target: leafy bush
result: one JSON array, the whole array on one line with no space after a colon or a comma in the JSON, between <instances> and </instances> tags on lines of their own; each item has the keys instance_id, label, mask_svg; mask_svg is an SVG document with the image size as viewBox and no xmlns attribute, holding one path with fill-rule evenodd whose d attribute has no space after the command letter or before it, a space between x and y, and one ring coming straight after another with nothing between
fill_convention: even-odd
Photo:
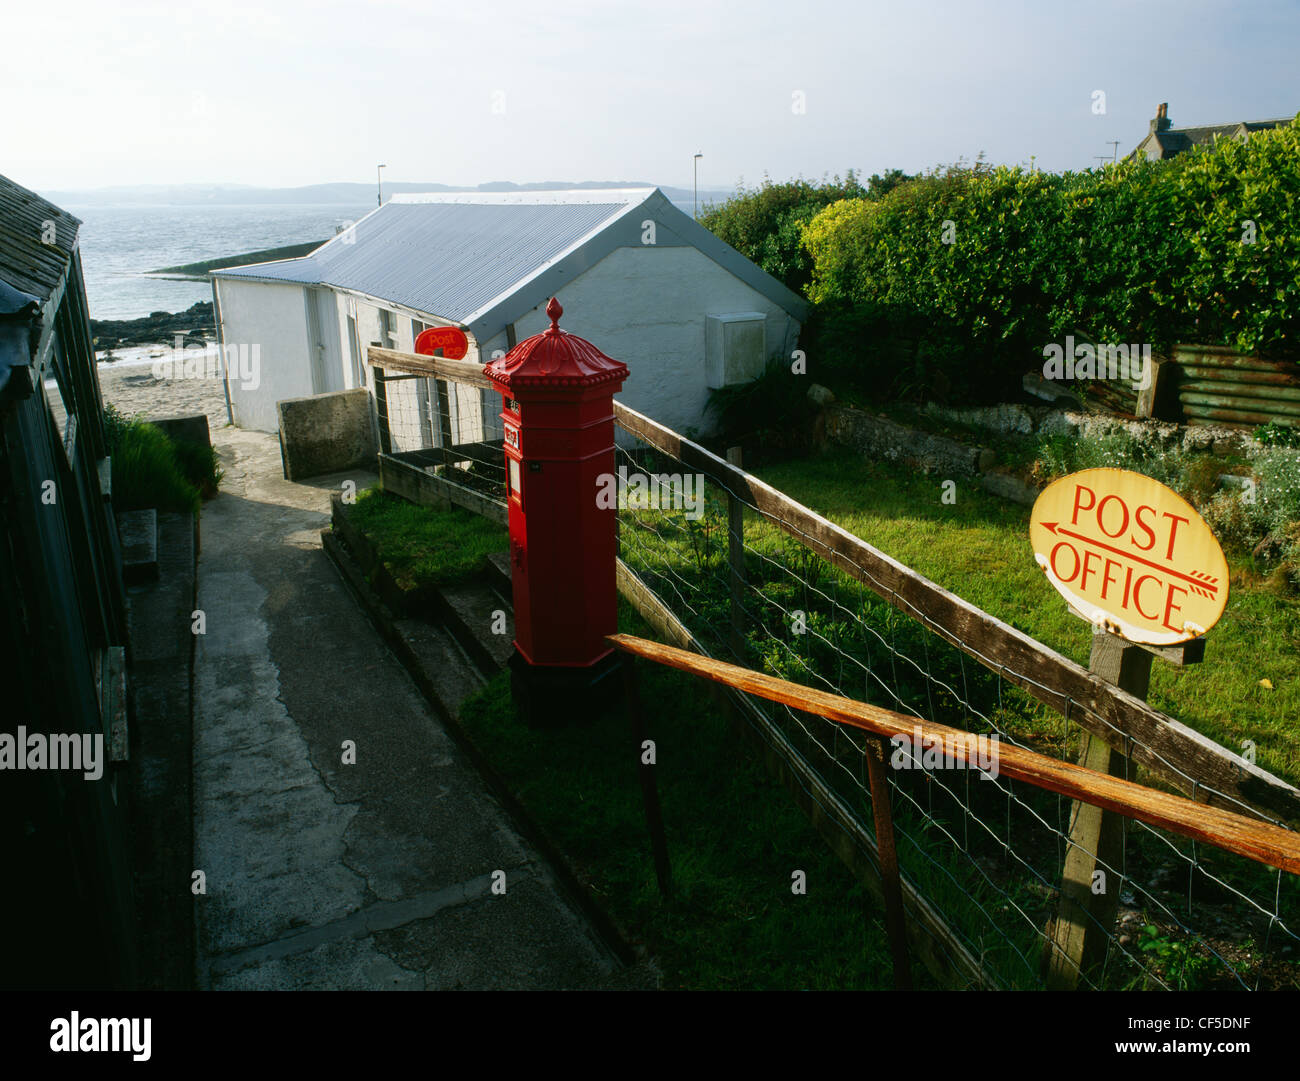
<instances>
[{"instance_id":1,"label":"leafy bush","mask_svg":"<svg viewBox=\"0 0 1300 1081\"><path fill-rule=\"evenodd\" d=\"M1232 467L1222 459L1209 454L1190 454L1178 448L1162 448L1121 431L1100 435L1069 436L1057 435L1037 437L1036 458L1030 470L1042 482L1083 469L1109 467L1131 470L1150 477L1175 490L1197 508L1225 547L1248 551L1265 538L1272 537L1282 561L1300 564L1300 448L1267 445L1251 453L1248 466ZM1253 473L1254 489L1221 489L1219 475L1232 471Z\"/></svg>"},{"instance_id":2,"label":"leafy bush","mask_svg":"<svg viewBox=\"0 0 1300 1081\"><path fill-rule=\"evenodd\" d=\"M1020 168L955 165L899 185L877 200L845 199L829 205L803 227L802 238L813 265L807 295L841 323L857 312L862 336L853 345L826 340L836 355L820 362L852 372L879 396L897 396L905 382L915 394L991 402L1017 391L1022 373L1043 364L1042 347L1071 333L1079 341L1147 344L1160 351L1181 340L1300 358L1300 161L1300 125L1292 124L1189 152L1167 162L1130 161L1096 170L1055 175ZM897 336L916 338L924 378L900 370L879 344Z\"/></svg>"},{"instance_id":3,"label":"leafy bush","mask_svg":"<svg viewBox=\"0 0 1300 1081\"><path fill-rule=\"evenodd\" d=\"M1300 570L1300 448L1264 447L1252 455L1250 465L1256 484L1253 489L1216 491L1206 500L1192 500L1225 546L1250 551L1267 539L1262 557L1266 561L1276 559L1296 572Z\"/></svg>"},{"instance_id":4,"label":"leafy bush","mask_svg":"<svg viewBox=\"0 0 1300 1081\"><path fill-rule=\"evenodd\" d=\"M808 384L805 377L793 374L789 362L779 356L773 356L760 377L747 383L710 390L706 411L716 417L718 424L718 437L727 442L735 442L746 436L765 434L783 438L782 433L799 433L805 430L814 410L807 397Z\"/></svg>"},{"instance_id":5,"label":"leafy bush","mask_svg":"<svg viewBox=\"0 0 1300 1081\"><path fill-rule=\"evenodd\" d=\"M1259 480L1258 497L1253 505L1259 525L1274 534L1285 535L1300 519L1300 448L1286 447L1269 447L1261 450L1254 457L1252 463Z\"/></svg>"},{"instance_id":6,"label":"leafy bush","mask_svg":"<svg viewBox=\"0 0 1300 1081\"><path fill-rule=\"evenodd\" d=\"M804 240L815 263L809 295L816 303L838 305L840 320L847 305L863 315L870 328L857 346L862 382L884 396L897 396L906 381L916 397L954 395L967 400L996 400L1017 388L1027 357L1050 339L1049 298L1063 261L1058 253L1041 243L1040 237L1061 214L1062 178L1004 168L991 170L979 162L971 167L957 166L901 185L876 203L840 201L819 214L804 230ZM900 337L917 340L916 365L903 367L879 345Z\"/></svg>"},{"instance_id":7,"label":"leafy bush","mask_svg":"<svg viewBox=\"0 0 1300 1081\"><path fill-rule=\"evenodd\" d=\"M700 223L795 292L802 293L810 280L812 261L802 244L801 227L825 207L837 201L879 198L909 177L897 169L882 175L873 175L864 188L852 169L843 178L823 179L820 184L801 179L776 184L765 176L759 187L747 191L742 185L724 204L707 204L700 216Z\"/></svg>"},{"instance_id":8,"label":"leafy bush","mask_svg":"<svg viewBox=\"0 0 1300 1081\"><path fill-rule=\"evenodd\" d=\"M1293 447L1300 446L1300 428L1273 421L1256 429L1253 435L1256 441L1266 446L1272 446Z\"/></svg>"}]
</instances>

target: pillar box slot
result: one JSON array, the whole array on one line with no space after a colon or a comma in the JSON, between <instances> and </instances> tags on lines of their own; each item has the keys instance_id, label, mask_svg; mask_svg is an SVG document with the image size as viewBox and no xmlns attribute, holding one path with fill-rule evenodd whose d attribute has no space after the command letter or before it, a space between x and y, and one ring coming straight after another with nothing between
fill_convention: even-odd
<instances>
[{"instance_id":1,"label":"pillar box slot","mask_svg":"<svg viewBox=\"0 0 1300 1081\"><path fill-rule=\"evenodd\" d=\"M616 556L616 510L598 506L599 477L615 472L613 397L629 374L626 365L607 356L589 342L558 328L562 307L553 297L545 308L552 325L484 367L485 374L502 395L509 532L516 636L511 664L517 703L529 724L547 724L590 715L597 696L611 694L608 677L618 663L605 638L617 630Z\"/></svg>"}]
</instances>

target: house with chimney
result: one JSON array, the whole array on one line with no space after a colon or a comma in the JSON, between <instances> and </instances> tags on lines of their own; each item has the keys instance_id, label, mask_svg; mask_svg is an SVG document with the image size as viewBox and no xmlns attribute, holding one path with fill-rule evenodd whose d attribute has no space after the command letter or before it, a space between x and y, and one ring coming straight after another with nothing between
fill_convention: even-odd
<instances>
[{"instance_id":1,"label":"house with chimney","mask_svg":"<svg viewBox=\"0 0 1300 1081\"><path fill-rule=\"evenodd\" d=\"M1241 121L1225 124L1180 128L1174 128L1168 116L1168 103L1161 103L1150 123L1148 136L1130 153L1129 158L1144 157L1148 160L1166 160L1197 146L1210 146L1219 138L1233 138L1244 139L1253 132L1279 127L1291 123L1291 117L1258 121Z\"/></svg>"}]
</instances>

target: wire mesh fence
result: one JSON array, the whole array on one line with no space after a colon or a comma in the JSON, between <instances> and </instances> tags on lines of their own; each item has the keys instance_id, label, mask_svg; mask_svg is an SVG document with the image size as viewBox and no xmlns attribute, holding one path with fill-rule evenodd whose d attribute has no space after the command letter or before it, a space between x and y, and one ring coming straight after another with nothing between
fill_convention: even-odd
<instances>
[{"instance_id":1,"label":"wire mesh fence","mask_svg":"<svg viewBox=\"0 0 1300 1081\"><path fill-rule=\"evenodd\" d=\"M401 461L497 500L504 480L504 431L500 416L500 396L480 386L374 366L376 408L381 449Z\"/></svg>"},{"instance_id":2,"label":"wire mesh fence","mask_svg":"<svg viewBox=\"0 0 1300 1081\"><path fill-rule=\"evenodd\" d=\"M1160 782L1198 800L1286 824L1196 768L1162 741L1137 737L1083 697L1051 684L1040 669L1009 664L1005 655L954 637L916 597L905 595L872 564L840 553L833 562L808 530L812 514L789 499L759 506L750 477L694 447L689 465L625 424L630 411L618 409L619 557L678 619L703 652L802 684L1073 762L1086 740L1099 738L1122 750L1123 777ZM1092 874L1082 889L1101 887L1111 907L1075 904L1069 912L1093 943L1100 942L1099 963L1075 964L1072 983L1090 988L1268 988L1300 986L1300 885L1295 877L1136 821L1121 821L1117 845L1091 847L1076 828L1087 807L1020 782L969 768L939 747L894 746L890 774L900 864L930 920L915 921L908 931L929 936L923 952L951 977L1008 988L1050 986L1051 960L1060 965L1063 876L1071 848ZM499 395L474 374L447 380L375 366L376 402L383 451L404 463L480 494L482 512L504 513L503 433ZM873 867L871 802L865 752L868 735L811 714L751 698L741 720L775 755L797 767L789 772L803 799L823 809Z\"/></svg>"},{"instance_id":3,"label":"wire mesh fence","mask_svg":"<svg viewBox=\"0 0 1300 1081\"><path fill-rule=\"evenodd\" d=\"M729 471L703 471L643 442L616 450L623 491L619 514L620 557L677 615L709 655L880 706L1072 761L1099 729L1119 730L1101 712L1067 696L1060 712L1023 689L1041 676L951 645L921 610L862 565L841 570L812 549L803 516L775 520L770 504L760 508ZM1035 988L1047 981L1067 851L1081 844L1076 827L1081 805L1018 782L964 768L940 748L896 745L891 770L901 866L994 985ZM1100 873L1090 884L1112 892L1114 919L1078 908L1090 936L1102 939L1101 963L1078 969L1078 986L1098 988L1295 987L1299 892L1295 877L1133 821L1120 825L1118 852L1086 851ZM801 757L801 769L856 812L863 832L870 833L872 817L863 734L788 707L754 702L769 723L753 725L759 737ZM1257 815L1231 792L1219 792L1167 759L1166 749L1122 733L1127 777L1136 780L1133 758L1162 760L1192 794ZM935 949L952 951L953 941L938 941Z\"/></svg>"}]
</instances>

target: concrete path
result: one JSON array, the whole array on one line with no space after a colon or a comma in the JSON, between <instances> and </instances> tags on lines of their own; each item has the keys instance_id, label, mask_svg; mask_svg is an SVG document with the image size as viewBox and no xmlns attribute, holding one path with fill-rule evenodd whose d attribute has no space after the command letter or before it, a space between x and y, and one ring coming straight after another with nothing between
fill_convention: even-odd
<instances>
[{"instance_id":1,"label":"concrete path","mask_svg":"<svg viewBox=\"0 0 1300 1081\"><path fill-rule=\"evenodd\" d=\"M197 642L194 697L195 867L206 876L206 894L196 897L198 986L224 988L594 988L621 985L622 968L557 889L549 869L513 827L348 593L320 546L319 531L328 524L329 499L345 475L299 484L283 481L276 437L226 428L213 432L226 474L220 495L203 509L197 593L207 629ZM355 764L346 763L348 741L355 745ZM359 491L375 478L356 473Z\"/></svg>"}]
</instances>

